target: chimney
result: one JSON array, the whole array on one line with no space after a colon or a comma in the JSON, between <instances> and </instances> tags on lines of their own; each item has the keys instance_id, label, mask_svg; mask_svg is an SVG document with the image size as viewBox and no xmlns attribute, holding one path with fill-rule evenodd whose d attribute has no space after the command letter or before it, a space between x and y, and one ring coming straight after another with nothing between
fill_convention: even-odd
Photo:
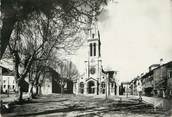
<instances>
[{"instance_id":1,"label":"chimney","mask_svg":"<svg viewBox=\"0 0 172 117\"><path fill-rule=\"evenodd\" d=\"M151 70L151 65L149 68L149 73Z\"/></svg>"},{"instance_id":2,"label":"chimney","mask_svg":"<svg viewBox=\"0 0 172 117\"><path fill-rule=\"evenodd\" d=\"M160 60L160 66L163 65L163 61L164 62L162 57Z\"/></svg>"},{"instance_id":3,"label":"chimney","mask_svg":"<svg viewBox=\"0 0 172 117\"><path fill-rule=\"evenodd\" d=\"M141 73L140 77L141 75L141 78L144 74L145 73Z\"/></svg>"}]
</instances>

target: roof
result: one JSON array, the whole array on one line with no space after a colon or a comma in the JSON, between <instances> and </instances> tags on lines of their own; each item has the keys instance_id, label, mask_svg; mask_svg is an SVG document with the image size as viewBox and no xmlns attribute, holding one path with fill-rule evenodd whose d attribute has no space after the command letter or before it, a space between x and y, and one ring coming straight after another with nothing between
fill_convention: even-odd
<instances>
[{"instance_id":1,"label":"roof","mask_svg":"<svg viewBox=\"0 0 172 117\"><path fill-rule=\"evenodd\" d=\"M102 67L102 72L106 74L109 73L115 74L113 73L117 74L117 71L113 70L111 69L113 68L107 67L103 69L103 65Z\"/></svg>"},{"instance_id":2,"label":"roof","mask_svg":"<svg viewBox=\"0 0 172 117\"><path fill-rule=\"evenodd\" d=\"M138 81L140 77L138 76L136 77L131 81L130 82L130 83L134 82L135 83L137 79Z\"/></svg>"},{"instance_id":3,"label":"roof","mask_svg":"<svg viewBox=\"0 0 172 117\"><path fill-rule=\"evenodd\" d=\"M151 70L151 71L142 76L141 78L145 78L153 74L153 70Z\"/></svg>"},{"instance_id":4,"label":"roof","mask_svg":"<svg viewBox=\"0 0 172 117\"><path fill-rule=\"evenodd\" d=\"M152 70L153 71L163 66L171 66L172 68L172 61L171 61L169 62L168 62L164 64L163 64L160 66Z\"/></svg>"},{"instance_id":5,"label":"roof","mask_svg":"<svg viewBox=\"0 0 172 117\"><path fill-rule=\"evenodd\" d=\"M0 67L7 69L11 71L15 70L14 69L14 64L12 59L1 59L0 62Z\"/></svg>"},{"instance_id":6,"label":"roof","mask_svg":"<svg viewBox=\"0 0 172 117\"><path fill-rule=\"evenodd\" d=\"M159 66L156 68L148 72L140 78L145 78L150 75L154 73L152 72L157 69L158 69L163 66L168 66L169 64L172 68L172 61L168 62L160 66Z\"/></svg>"},{"instance_id":7,"label":"roof","mask_svg":"<svg viewBox=\"0 0 172 117\"><path fill-rule=\"evenodd\" d=\"M161 65L159 64L153 64L148 67L159 67Z\"/></svg>"}]
</instances>

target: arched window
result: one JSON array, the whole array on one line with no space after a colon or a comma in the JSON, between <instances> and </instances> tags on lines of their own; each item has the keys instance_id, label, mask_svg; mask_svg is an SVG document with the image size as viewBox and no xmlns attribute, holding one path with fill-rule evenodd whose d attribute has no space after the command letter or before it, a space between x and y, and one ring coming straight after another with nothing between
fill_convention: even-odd
<instances>
[{"instance_id":1,"label":"arched window","mask_svg":"<svg viewBox=\"0 0 172 117\"><path fill-rule=\"evenodd\" d=\"M96 34L92 34L92 38L94 38L94 35Z\"/></svg>"},{"instance_id":2,"label":"arched window","mask_svg":"<svg viewBox=\"0 0 172 117\"><path fill-rule=\"evenodd\" d=\"M99 56L101 56L101 49L100 51L101 47L100 49L101 43L99 41L98 50L99 54L98 52Z\"/></svg>"},{"instance_id":3,"label":"arched window","mask_svg":"<svg viewBox=\"0 0 172 117\"><path fill-rule=\"evenodd\" d=\"M87 84L87 90L89 94L94 94L95 92L95 82L93 81L89 81Z\"/></svg>"},{"instance_id":4,"label":"arched window","mask_svg":"<svg viewBox=\"0 0 172 117\"><path fill-rule=\"evenodd\" d=\"M102 88L105 88L105 82L102 82L101 85Z\"/></svg>"},{"instance_id":5,"label":"arched window","mask_svg":"<svg viewBox=\"0 0 172 117\"><path fill-rule=\"evenodd\" d=\"M92 43L90 43L90 56L92 56Z\"/></svg>"},{"instance_id":6,"label":"arched window","mask_svg":"<svg viewBox=\"0 0 172 117\"><path fill-rule=\"evenodd\" d=\"M96 43L94 43L94 56L96 56Z\"/></svg>"}]
</instances>

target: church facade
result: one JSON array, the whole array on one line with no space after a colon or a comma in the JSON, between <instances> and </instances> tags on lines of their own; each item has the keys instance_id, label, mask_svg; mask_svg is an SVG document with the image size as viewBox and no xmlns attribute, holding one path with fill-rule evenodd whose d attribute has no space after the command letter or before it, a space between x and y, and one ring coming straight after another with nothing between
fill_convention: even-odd
<instances>
[{"instance_id":1,"label":"church facade","mask_svg":"<svg viewBox=\"0 0 172 117\"><path fill-rule=\"evenodd\" d=\"M85 62L85 73L74 82L73 91L76 94L81 94L90 95L88 94L95 95L118 95L118 86L116 77L117 73L116 71L108 70L105 71L103 68L102 64L101 53L101 46L100 35L95 21L92 25L91 30L89 35L89 39L87 40L88 56L87 60Z\"/></svg>"}]
</instances>

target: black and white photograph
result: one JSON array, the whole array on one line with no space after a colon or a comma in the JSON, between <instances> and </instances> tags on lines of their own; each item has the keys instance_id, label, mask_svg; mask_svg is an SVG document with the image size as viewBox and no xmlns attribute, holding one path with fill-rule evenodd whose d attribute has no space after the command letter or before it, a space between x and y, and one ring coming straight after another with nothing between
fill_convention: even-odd
<instances>
[{"instance_id":1,"label":"black and white photograph","mask_svg":"<svg viewBox=\"0 0 172 117\"><path fill-rule=\"evenodd\" d=\"M172 0L1 0L0 3L0 67L0 117L172 117Z\"/></svg>"}]
</instances>

